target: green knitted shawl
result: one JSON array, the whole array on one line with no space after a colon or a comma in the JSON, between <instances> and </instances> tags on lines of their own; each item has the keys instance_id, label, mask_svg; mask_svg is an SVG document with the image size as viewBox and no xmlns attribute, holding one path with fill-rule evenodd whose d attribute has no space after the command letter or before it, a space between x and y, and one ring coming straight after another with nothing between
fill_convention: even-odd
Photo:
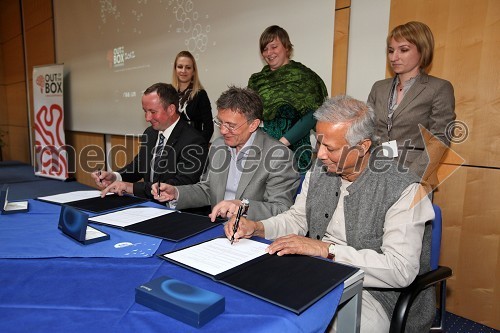
<instances>
[{"instance_id":1,"label":"green knitted shawl","mask_svg":"<svg viewBox=\"0 0 500 333\"><path fill-rule=\"evenodd\" d=\"M302 115L312 110L316 110L324 101L328 93L325 85L321 78L312 70L300 63L290 60L289 63L273 71L267 65L259 72L252 75L249 80L248 87L258 92L263 101L264 109L264 120L273 120L280 106L288 104L296 109Z\"/></svg>"}]
</instances>

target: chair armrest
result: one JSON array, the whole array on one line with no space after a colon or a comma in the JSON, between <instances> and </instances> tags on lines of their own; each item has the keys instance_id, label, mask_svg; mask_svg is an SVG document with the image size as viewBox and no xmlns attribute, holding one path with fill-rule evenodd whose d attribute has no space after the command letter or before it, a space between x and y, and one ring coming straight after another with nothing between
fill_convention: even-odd
<instances>
[{"instance_id":1,"label":"chair armrest","mask_svg":"<svg viewBox=\"0 0 500 333\"><path fill-rule=\"evenodd\" d=\"M401 289L393 314L391 321L390 332L403 332L405 326L409 311L414 300L421 291L439 282L447 279L452 276L452 270L448 267L442 266L438 266L438 268L418 276L415 279L408 287Z\"/></svg>"}]
</instances>

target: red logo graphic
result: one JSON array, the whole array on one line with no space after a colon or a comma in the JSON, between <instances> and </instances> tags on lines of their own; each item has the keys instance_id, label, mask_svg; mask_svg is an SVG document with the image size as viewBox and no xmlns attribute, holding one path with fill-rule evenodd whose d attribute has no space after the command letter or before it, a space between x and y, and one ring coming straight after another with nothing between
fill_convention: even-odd
<instances>
[{"instance_id":1,"label":"red logo graphic","mask_svg":"<svg viewBox=\"0 0 500 333\"><path fill-rule=\"evenodd\" d=\"M36 79L36 83L40 88L40 92L43 93L43 89L45 81L43 76L41 75L39 75Z\"/></svg>"}]
</instances>

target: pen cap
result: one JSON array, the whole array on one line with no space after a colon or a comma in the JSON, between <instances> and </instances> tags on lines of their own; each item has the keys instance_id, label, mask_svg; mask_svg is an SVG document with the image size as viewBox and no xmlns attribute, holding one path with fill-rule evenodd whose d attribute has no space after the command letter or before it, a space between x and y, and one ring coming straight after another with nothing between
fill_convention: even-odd
<instances>
[{"instance_id":1,"label":"pen cap","mask_svg":"<svg viewBox=\"0 0 500 333\"><path fill-rule=\"evenodd\" d=\"M242 208L242 215L246 215L249 207L249 200L245 198L243 199L242 199L240 208Z\"/></svg>"}]
</instances>

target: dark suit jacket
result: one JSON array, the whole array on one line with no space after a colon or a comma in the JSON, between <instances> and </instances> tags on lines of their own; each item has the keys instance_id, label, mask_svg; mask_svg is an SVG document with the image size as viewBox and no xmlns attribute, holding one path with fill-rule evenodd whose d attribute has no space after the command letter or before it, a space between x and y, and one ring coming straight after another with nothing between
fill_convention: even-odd
<instances>
[{"instance_id":1,"label":"dark suit jacket","mask_svg":"<svg viewBox=\"0 0 500 333\"><path fill-rule=\"evenodd\" d=\"M434 172L438 165L441 158L450 142L446 134L447 126L455 120L455 102L453 86L448 81L434 77L422 72L408 91L395 111L392 118L393 124L390 135L387 128L389 95L391 90L392 78L379 81L374 84L368 98L368 103L374 107L376 117L375 124L375 134L380 137L381 142L397 140L398 147L403 147L406 139L416 150L406 152L406 161L399 161L407 166L425 181L433 185L437 185L437 179ZM434 137L424 141L419 128L419 124L429 131Z\"/></svg>"},{"instance_id":2,"label":"dark suit jacket","mask_svg":"<svg viewBox=\"0 0 500 333\"><path fill-rule=\"evenodd\" d=\"M154 176L153 182L157 182L159 176L161 182L173 185L178 185L193 184L198 182L205 166L208 150L208 146L205 140L200 133L181 119L180 119L173 130L165 145L161 155L158 169ZM152 170L152 159L158 135L158 132L151 127L147 127L141 139L141 145L139 149L139 153L135 156L134 160L122 169L118 171L121 175L123 181L134 183L133 188L134 195L142 197L152 198L150 177ZM138 182L143 179L145 182Z\"/></svg>"},{"instance_id":3,"label":"dark suit jacket","mask_svg":"<svg viewBox=\"0 0 500 333\"><path fill-rule=\"evenodd\" d=\"M213 134L214 130L213 118L210 101L207 94L205 90L200 90L194 97L194 98L187 102L186 110L186 114L181 113L181 118L187 121L189 116L189 123L196 129L201 132L203 137L206 139L207 143L209 142Z\"/></svg>"},{"instance_id":4,"label":"dark suit jacket","mask_svg":"<svg viewBox=\"0 0 500 333\"><path fill-rule=\"evenodd\" d=\"M258 129L249 155L246 160L236 193L236 199L249 199L250 203L248 217L254 220L264 219L278 214L286 210L293 204L293 200L300 182L300 176L294 163L293 152L285 146L262 131ZM210 148L208 166L201 179L197 184L177 187L179 194L179 199L175 208L180 209L199 207L211 205L212 207L224 199L229 169L230 157L229 147L225 145L222 136L214 141Z\"/></svg>"}]
</instances>

